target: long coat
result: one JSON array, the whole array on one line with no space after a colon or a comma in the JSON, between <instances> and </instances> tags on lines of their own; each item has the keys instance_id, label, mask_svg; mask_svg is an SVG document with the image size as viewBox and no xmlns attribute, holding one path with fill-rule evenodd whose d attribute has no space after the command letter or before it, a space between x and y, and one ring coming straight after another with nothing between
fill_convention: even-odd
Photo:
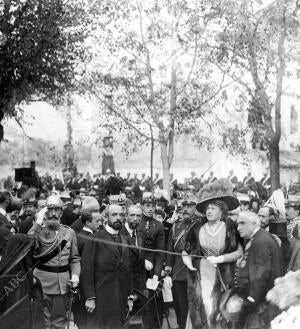
<instances>
[{"instance_id":1,"label":"long coat","mask_svg":"<svg viewBox=\"0 0 300 329\"><path fill-rule=\"evenodd\" d=\"M165 236L164 227L162 223L153 218L149 218L144 215L139 225L137 230L143 241L146 248L151 249L165 249ZM145 251L145 259L149 261L153 264L153 275L161 276L161 272L163 267L163 264L165 257L163 253L149 251Z\"/></svg>"},{"instance_id":2,"label":"long coat","mask_svg":"<svg viewBox=\"0 0 300 329\"><path fill-rule=\"evenodd\" d=\"M92 298L96 298L96 308L91 316L88 316L88 329L112 329L121 328L125 320L126 314L127 299L128 295L132 293L132 276L129 249L125 247L121 247L97 241L97 239L105 240L108 242L115 242L114 237L104 229L93 236L93 239L86 241L82 256L82 283L84 294L86 299ZM124 236L120 235L120 241L124 244L129 244L127 240Z\"/></svg>"},{"instance_id":3,"label":"long coat","mask_svg":"<svg viewBox=\"0 0 300 329\"><path fill-rule=\"evenodd\" d=\"M284 266L281 251L276 241L271 234L262 229L259 229L252 239L249 249L246 248L239 268L237 272L237 285L242 295L253 298L254 302L250 305L251 309L245 309L246 319L244 326L245 329L263 328L269 324L271 320L275 317L278 310L276 307L266 303L265 298L266 294L274 286L274 280L284 274ZM241 324L238 328L242 328Z\"/></svg>"},{"instance_id":4,"label":"long coat","mask_svg":"<svg viewBox=\"0 0 300 329\"><path fill-rule=\"evenodd\" d=\"M133 288L137 293L142 294L143 294L145 289L146 289L146 277L145 260L145 256L144 251L143 251L136 249L131 248L130 251L131 261L132 265L133 281ZM125 226L124 225L120 231L120 233L128 239L133 246L134 243L130 235ZM137 233L137 244L139 247L143 247L144 245L142 238L138 232Z\"/></svg>"}]
</instances>

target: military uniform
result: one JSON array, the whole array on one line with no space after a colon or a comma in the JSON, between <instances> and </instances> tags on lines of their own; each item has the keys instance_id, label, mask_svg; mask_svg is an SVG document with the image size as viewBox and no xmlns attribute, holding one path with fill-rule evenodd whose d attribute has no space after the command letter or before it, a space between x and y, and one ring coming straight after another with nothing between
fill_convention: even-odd
<instances>
[{"instance_id":1,"label":"military uniform","mask_svg":"<svg viewBox=\"0 0 300 329\"><path fill-rule=\"evenodd\" d=\"M147 217L144 215L139 225L138 230L138 234L141 238L143 242L145 247L149 249L165 249L165 238L164 227L162 223L151 217ZM147 306L143 315L143 325L145 329L156 328L161 327L162 317L162 306L163 302L161 293L154 297L155 292L152 290L148 290L149 294L149 298L153 298L151 302L147 304ZM145 259L149 261L153 264L153 270L147 271L147 275L150 279L154 275L161 276L162 268L163 270L164 255L163 253L147 251L145 253Z\"/></svg>"},{"instance_id":2,"label":"military uniform","mask_svg":"<svg viewBox=\"0 0 300 329\"><path fill-rule=\"evenodd\" d=\"M182 258L183 257L169 254L168 253L166 262L166 266L171 269L172 267L173 279L172 293L173 295L173 302L179 328L185 328L188 311L187 281L187 267L183 263ZM167 250L171 252L175 252L180 253L184 250L185 244L186 236L192 226L200 220L196 216L192 216L192 217L186 220L182 220L175 223L173 225L169 235Z\"/></svg>"},{"instance_id":3,"label":"military uniform","mask_svg":"<svg viewBox=\"0 0 300 329\"><path fill-rule=\"evenodd\" d=\"M46 329L52 329L65 328L67 320L68 299L68 282L74 274L78 276L80 275L80 258L78 253L76 236L74 230L64 225L60 224L59 228L54 239L48 243L44 243L39 237L43 235L47 229L35 223L29 233L37 236L37 248L39 254L47 253L50 244L55 242L58 247L58 254L48 261L37 266L33 273L40 281L43 289L45 305L44 310Z\"/></svg>"}]
</instances>

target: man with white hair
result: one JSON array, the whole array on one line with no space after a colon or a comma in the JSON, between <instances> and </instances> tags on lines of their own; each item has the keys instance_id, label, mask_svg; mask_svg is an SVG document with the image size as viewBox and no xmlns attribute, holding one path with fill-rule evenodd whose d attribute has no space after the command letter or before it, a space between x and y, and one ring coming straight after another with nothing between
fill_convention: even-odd
<instances>
[{"instance_id":1,"label":"man with white hair","mask_svg":"<svg viewBox=\"0 0 300 329\"><path fill-rule=\"evenodd\" d=\"M283 263L280 248L272 235L260 227L261 222L257 214L250 211L241 212L237 220L237 228L240 235L246 242L245 251L237 269L235 280L235 285L238 293L243 299L243 305L239 317L237 328L269 328L270 322L276 316L276 311L274 307L266 302L265 297L268 291L273 287L275 279L283 275Z\"/></svg>"},{"instance_id":2,"label":"man with white hair","mask_svg":"<svg viewBox=\"0 0 300 329\"><path fill-rule=\"evenodd\" d=\"M80 266L80 259L77 248L77 241L75 233L72 229L59 223L63 212L63 204L58 195L50 195L46 202L46 208L43 208L37 215L37 219L28 234L36 236L38 245L36 259L40 261L33 273L40 281L43 289L44 297L44 313L46 329L64 329L67 323L67 313L69 301L69 284L71 283L74 288L79 284Z\"/></svg>"}]
</instances>

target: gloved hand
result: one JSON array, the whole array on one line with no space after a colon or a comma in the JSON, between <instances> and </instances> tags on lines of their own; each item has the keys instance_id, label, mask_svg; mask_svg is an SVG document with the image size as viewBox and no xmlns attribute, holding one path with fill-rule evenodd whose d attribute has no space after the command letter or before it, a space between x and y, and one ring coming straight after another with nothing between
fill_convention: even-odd
<instances>
[{"instance_id":1,"label":"gloved hand","mask_svg":"<svg viewBox=\"0 0 300 329\"><path fill-rule=\"evenodd\" d=\"M158 276L157 275L153 275L153 277L152 278L154 282L158 282Z\"/></svg>"},{"instance_id":2,"label":"gloved hand","mask_svg":"<svg viewBox=\"0 0 300 329\"><path fill-rule=\"evenodd\" d=\"M182 258L183 262L187 267L189 270L193 271L197 271L197 269L193 266L192 261L191 255L190 257L184 250L182 253Z\"/></svg>"},{"instance_id":3,"label":"gloved hand","mask_svg":"<svg viewBox=\"0 0 300 329\"><path fill-rule=\"evenodd\" d=\"M172 278L170 276L166 276L164 279L164 287L165 289L170 288L168 289L172 288Z\"/></svg>"},{"instance_id":4,"label":"gloved hand","mask_svg":"<svg viewBox=\"0 0 300 329\"><path fill-rule=\"evenodd\" d=\"M128 300L127 303L128 307L128 311L131 312L132 312L134 302L133 304L133 300Z\"/></svg>"},{"instance_id":5,"label":"gloved hand","mask_svg":"<svg viewBox=\"0 0 300 329\"><path fill-rule=\"evenodd\" d=\"M224 261L224 256L209 256L208 258L207 256L207 261L215 267L217 266L217 264L225 262Z\"/></svg>"},{"instance_id":6,"label":"gloved hand","mask_svg":"<svg viewBox=\"0 0 300 329\"><path fill-rule=\"evenodd\" d=\"M145 267L147 271L151 271L153 268L153 264L149 261L145 259Z\"/></svg>"},{"instance_id":7,"label":"gloved hand","mask_svg":"<svg viewBox=\"0 0 300 329\"><path fill-rule=\"evenodd\" d=\"M42 225L47 211L47 207L43 207L40 211L37 212L36 217L36 223L40 225Z\"/></svg>"},{"instance_id":8,"label":"gloved hand","mask_svg":"<svg viewBox=\"0 0 300 329\"><path fill-rule=\"evenodd\" d=\"M72 282L72 283L73 288L76 288L77 287L79 283L79 279L78 275L74 274L73 273L70 281Z\"/></svg>"}]
</instances>

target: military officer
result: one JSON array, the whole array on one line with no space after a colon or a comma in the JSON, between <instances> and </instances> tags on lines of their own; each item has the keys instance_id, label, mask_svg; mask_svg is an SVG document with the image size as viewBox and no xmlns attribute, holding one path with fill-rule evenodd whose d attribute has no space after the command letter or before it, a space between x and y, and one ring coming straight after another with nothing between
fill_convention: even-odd
<instances>
[{"instance_id":1,"label":"military officer","mask_svg":"<svg viewBox=\"0 0 300 329\"><path fill-rule=\"evenodd\" d=\"M77 248L77 241L75 233L71 228L60 224L63 208L62 200L56 195L50 195L47 200L45 208L37 215L37 219L28 234L36 236L37 242L37 252L35 256L37 262L37 266L34 271L34 276L40 280L43 289L44 297L44 312L46 329L54 329L65 328L67 321L67 314L69 298L69 284L75 287L78 285L80 272L80 259Z\"/></svg>"},{"instance_id":2,"label":"military officer","mask_svg":"<svg viewBox=\"0 0 300 329\"><path fill-rule=\"evenodd\" d=\"M170 287L172 287L173 302L178 324L180 329L184 329L186 325L186 321L188 312L187 280L187 267L183 265L182 257L169 254L167 255L165 271L168 275L165 279L165 284ZM197 200L196 196L190 194L186 194L180 206L178 206L177 211L179 216L179 220L173 224L169 236L167 251L181 253L184 249L186 237L187 234L193 225L197 223L200 219L195 215ZM171 280L170 274L173 273L173 283Z\"/></svg>"},{"instance_id":3,"label":"military officer","mask_svg":"<svg viewBox=\"0 0 300 329\"><path fill-rule=\"evenodd\" d=\"M165 249L165 236L163 224L156 220L154 217L156 206L156 201L152 193L148 192L144 192L142 201L143 215L140 223L138 227L138 234L144 243L144 247L151 249ZM145 329L160 328L161 326L162 315L161 308L162 300L161 295L155 295L155 290L149 290L149 297L152 301L148 303L143 316L143 324ZM157 282L161 275L163 267L164 255L163 253L147 251L145 254L145 266L147 274L147 277Z\"/></svg>"}]
</instances>

